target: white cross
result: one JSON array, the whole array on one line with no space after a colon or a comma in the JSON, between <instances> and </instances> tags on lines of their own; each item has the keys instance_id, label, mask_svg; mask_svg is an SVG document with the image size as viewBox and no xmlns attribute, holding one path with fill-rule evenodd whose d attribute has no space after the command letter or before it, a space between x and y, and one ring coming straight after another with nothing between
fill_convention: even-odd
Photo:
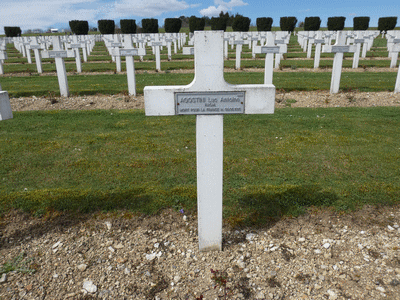
<instances>
[{"instance_id":1,"label":"white cross","mask_svg":"<svg viewBox=\"0 0 400 300\"><path fill-rule=\"evenodd\" d=\"M8 93L5 91L1 91L1 86L0 88L0 121L9 119L13 118L13 116L9 99Z\"/></svg>"},{"instance_id":2,"label":"white cross","mask_svg":"<svg viewBox=\"0 0 400 300\"><path fill-rule=\"evenodd\" d=\"M124 34L124 49L116 48L112 50L112 55L120 59L121 56L125 56L127 73L128 87L129 95L136 96L136 84L135 73L134 60L133 56L142 56L147 54L144 48L134 48L133 45L132 38L130 34Z\"/></svg>"},{"instance_id":3,"label":"white cross","mask_svg":"<svg viewBox=\"0 0 400 300\"><path fill-rule=\"evenodd\" d=\"M267 35L267 42L266 46L256 46L254 51L256 52L254 53L261 53L266 54L265 59L265 67L264 80L264 84L272 84L273 74L273 67L274 53L280 53L280 47L275 45L275 41L274 43L275 38L274 34L272 32L268 32Z\"/></svg>"},{"instance_id":4,"label":"white cross","mask_svg":"<svg viewBox=\"0 0 400 300\"><path fill-rule=\"evenodd\" d=\"M198 218L199 246L200 251L220 250L222 243L222 195L223 161L223 114L232 113L257 114L270 114L274 112L275 88L272 84L268 85L233 85L224 81L223 41L224 35L223 31L200 31L195 33L195 78L191 84L184 86L146 86L144 90L145 112L147 116L167 116L189 114L196 114L197 188Z\"/></svg>"},{"instance_id":5,"label":"white cross","mask_svg":"<svg viewBox=\"0 0 400 300\"><path fill-rule=\"evenodd\" d=\"M62 50L60 42L59 36L53 36L53 51L42 51L42 58L55 58L55 61L60 91L60 95L65 97L69 97L69 90L68 86L67 75L64 60L64 58L69 57L75 57L75 52L72 50L67 50L69 51Z\"/></svg>"},{"instance_id":6,"label":"white cross","mask_svg":"<svg viewBox=\"0 0 400 300\"><path fill-rule=\"evenodd\" d=\"M354 44L356 47L353 57L353 62L352 67L353 69L357 69L358 68L360 53L361 48L361 44L364 44L365 40L362 37L362 32L360 31L358 31L354 40Z\"/></svg>"},{"instance_id":7,"label":"white cross","mask_svg":"<svg viewBox=\"0 0 400 300\"><path fill-rule=\"evenodd\" d=\"M320 31L318 31L314 39L310 39L309 43L317 45L315 46L314 63L314 69L318 68L319 66L320 61L320 57L322 45L325 41L326 40L322 39L322 32Z\"/></svg>"},{"instance_id":8,"label":"white cross","mask_svg":"<svg viewBox=\"0 0 400 300\"><path fill-rule=\"evenodd\" d=\"M81 47L83 49L83 53L86 53L85 48L86 50L86 45L78 42L78 38L75 34L72 38L72 43L68 45L70 48L74 49L75 53L75 59L77 68L77 72L80 73L82 72L82 66L80 54L80 49Z\"/></svg>"},{"instance_id":9,"label":"white cross","mask_svg":"<svg viewBox=\"0 0 400 300\"><path fill-rule=\"evenodd\" d=\"M7 59L8 58L7 53L4 49L4 51L2 50L0 50L0 74L4 74L3 64L3 60Z\"/></svg>"},{"instance_id":10,"label":"white cross","mask_svg":"<svg viewBox=\"0 0 400 300\"><path fill-rule=\"evenodd\" d=\"M232 44L232 45L236 44L236 56L235 65L235 69L238 70L241 68L241 55L242 49L244 42L243 40L239 39L235 39Z\"/></svg>"},{"instance_id":11,"label":"white cross","mask_svg":"<svg viewBox=\"0 0 400 300\"><path fill-rule=\"evenodd\" d=\"M43 45L39 45L38 40L36 36L33 36L32 39L30 46L30 50L31 49L34 51L35 59L36 64L38 73L43 73L41 57L39 49L44 49L44 47Z\"/></svg>"},{"instance_id":12,"label":"white cross","mask_svg":"<svg viewBox=\"0 0 400 300\"><path fill-rule=\"evenodd\" d=\"M156 65L156 69L157 71L161 71L160 58L160 47L166 44L159 40L159 34L155 34L154 41L150 42L149 45L153 47L155 49Z\"/></svg>"},{"instance_id":13,"label":"white cross","mask_svg":"<svg viewBox=\"0 0 400 300\"><path fill-rule=\"evenodd\" d=\"M355 52L357 48L353 45L345 45L346 36L342 31L338 31L335 45L324 45L322 51L323 52L331 53L335 53L334 57L332 73L330 91L331 94L338 93L340 84L341 72L343 60L343 54L350 52Z\"/></svg>"}]
</instances>

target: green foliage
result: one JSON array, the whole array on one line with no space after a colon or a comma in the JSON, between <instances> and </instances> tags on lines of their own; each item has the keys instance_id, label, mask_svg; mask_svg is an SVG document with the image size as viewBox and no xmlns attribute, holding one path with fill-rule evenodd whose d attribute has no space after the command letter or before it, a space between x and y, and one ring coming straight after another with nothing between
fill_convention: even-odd
<instances>
[{"instance_id":1,"label":"green foliage","mask_svg":"<svg viewBox=\"0 0 400 300\"><path fill-rule=\"evenodd\" d=\"M0 274L12 272L17 272L21 273L30 274L34 273L37 270L34 268L32 268L32 259L26 259L27 256L25 252L21 252L18 256L11 261L4 263L0 268Z\"/></svg>"},{"instance_id":2,"label":"green foliage","mask_svg":"<svg viewBox=\"0 0 400 300\"><path fill-rule=\"evenodd\" d=\"M21 31L20 27L9 27L6 26L5 25L4 30L6 37L16 37L21 36Z\"/></svg>"},{"instance_id":3,"label":"green foliage","mask_svg":"<svg viewBox=\"0 0 400 300\"><path fill-rule=\"evenodd\" d=\"M72 32L76 35L87 35L89 31L89 26L88 21L72 20L70 22L69 20L69 25Z\"/></svg>"},{"instance_id":4,"label":"green foliage","mask_svg":"<svg viewBox=\"0 0 400 300\"><path fill-rule=\"evenodd\" d=\"M280 20L280 27L282 31L286 31L293 32L295 28L297 22L297 18L295 17L281 17Z\"/></svg>"},{"instance_id":5,"label":"green foliage","mask_svg":"<svg viewBox=\"0 0 400 300\"><path fill-rule=\"evenodd\" d=\"M328 30L333 31L337 31L342 30L344 29L345 21L346 18L344 17L329 17L327 22Z\"/></svg>"},{"instance_id":6,"label":"green foliage","mask_svg":"<svg viewBox=\"0 0 400 300\"><path fill-rule=\"evenodd\" d=\"M182 20L178 18L167 18L166 20L165 18L164 29L165 27L165 32L170 33L179 33L180 30L182 26Z\"/></svg>"},{"instance_id":7,"label":"green foliage","mask_svg":"<svg viewBox=\"0 0 400 300\"><path fill-rule=\"evenodd\" d=\"M369 27L370 17L364 16L366 17L354 17L353 22L353 29L356 30L367 30Z\"/></svg>"},{"instance_id":8,"label":"green foliage","mask_svg":"<svg viewBox=\"0 0 400 300\"><path fill-rule=\"evenodd\" d=\"M378 30L383 31L393 30L396 26L397 22L397 17L380 17L378 21Z\"/></svg>"},{"instance_id":9,"label":"green foliage","mask_svg":"<svg viewBox=\"0 0 400 300\"><path fill-rule=\"evenodd\" d=\"M307 31L318 31L320 28L321 21L320 17L306 17L304 23L304 30Z\"/></svg>"},{"instance_id":10,"label":"green foliage","mask_svg":"<svg viewBox=\"0 0 400 300\"><path fill-rule=\"evenodd\" d=\"M198 18L194 16L191 16L189 19L189 31L193 33L195 31L203 31L205 26L205 19L203 18Z\"/></svg>"},{"instance_id":11,"label":"green foliage","mask_svg":"<svg viewBox=\"0 0 400 300\"><path fill-rule=\"evenodd\" d=\"M126 34L135 34L137 29L136 22L135 20L131 19L121 19L120 22L121 33Z\"/></svg>"},{"instance_id":12,"label":"green foliage","mask_svg":"<svg viewBox=\"0 0 400 300\"><path fill-rule=\"evenodd\" d=\"M212 17L211 20L211 30L221 30L226 31L227 26L229 18L229 13L224 14L222 11L221 12L219 15L219 17Z\"/></svg>"},{"instance_id":13,"label":"green foliage","mask_svg":"<svg viewBox=\"0 0 400 300\"><path fill-rule=\"evenodd\" d=\"M152 19L142 19L142 33L158 33L159 28L158 25L158 20L156 19L150 18Z\"/></svg>"},{"instance_id":14,"label":"green foliage","mask_svg":"<svg viewBox=\"0 0 400 300\"><path fill-rule=\"evenodd\" d=\"M232 30L235 31L241 32L245 32L249 31L250 26L250 22L251 22L250 18L237 14L234 19L232 26Z\"/></svg>"},{"instance_id":15,"label":"green foliage","mask_svg":"<svg viewBox=\"0 0 400 300\"><path fill-rule=\"evenodd\" d=\"M102 19L103 20L98 20L98 28L101 34L114 34L115 30L115 24L114 20L110 20Z\"/></svg>"},{"instance_id":16,"label":"green foliage","mask_svg":"<svg viewBox=\"0 0 400 300\"><path fill-rule=\"evenodd\" d=\"M272 23L273 23L273 19L269 17L259 17L261 18L257 18L256 21L257 31L271 31Z\"/></svg>"}]
</instances>

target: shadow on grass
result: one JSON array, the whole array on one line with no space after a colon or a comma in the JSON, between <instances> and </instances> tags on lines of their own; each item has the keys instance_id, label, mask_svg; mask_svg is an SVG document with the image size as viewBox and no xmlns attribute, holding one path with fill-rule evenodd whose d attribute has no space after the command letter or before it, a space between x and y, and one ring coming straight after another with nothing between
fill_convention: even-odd
<instances>
[{"instance_id":1,"label":"shadow on grass","mask_svg":"<svg viewBox=\"0 0 400 300\"><path fill-rule=\"evenodd\" d=\"M33 214L37 216L41 216L50 211L86 213L90 213L98 211L110 211L123 209L145 214L153 214L165 207L165 202L156 200L155 195L149 193L146 189L140 188L120 191L98 191L88 190L50 189L36 190L29 192L20 192L9 195L7 203L11 203L12 208L21 210Z\"/></svg>"},{"instance_id":2,"label":"shadow on grass","mask_svg":"<svg viewBox=\"0 0 400 300\"><path fill-rule=\"evenodd\" d=\"M228 213L227 222L233 227L251 227L255 228L264 227L271 227L284 216L298 216L305 213L308 208L313 207L325 207L332 206L340 198L335 194L331 192L325 191L320 187L312 185L306 185L286 189L282 191L270 191L266 190L247 194L239 199L236 204Z\"/></svg>"}]
</instances>

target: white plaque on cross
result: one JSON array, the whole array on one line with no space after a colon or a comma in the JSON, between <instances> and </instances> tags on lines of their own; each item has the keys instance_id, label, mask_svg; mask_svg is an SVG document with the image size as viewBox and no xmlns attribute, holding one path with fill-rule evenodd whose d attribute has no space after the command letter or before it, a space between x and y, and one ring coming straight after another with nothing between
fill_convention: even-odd
<instances>
[{"instance_id":1,"label":"white plaque on cross","mask_svg":"<svg viewBox=\"0 0 400 300\"><path fill-rule=\"evenodd\" d=\"M227 83L224 79L224 71L223 51L224 35L223 31L200 31L195 33L195 78L191 84L184 86L148 86L144 87L145 112L147 116L171 116L179 114L196 114L196 145L197 167L197 195L198 217L199 247L200 251L221 250L222 246L222 189L223 167L223 114L230 113L253 114L270 114L274 113L275 87L271 84L235 85ZM186 105L182 110L177 106ZM207 107L215 110L207 111Z\"/></svg>"}]
</instances>

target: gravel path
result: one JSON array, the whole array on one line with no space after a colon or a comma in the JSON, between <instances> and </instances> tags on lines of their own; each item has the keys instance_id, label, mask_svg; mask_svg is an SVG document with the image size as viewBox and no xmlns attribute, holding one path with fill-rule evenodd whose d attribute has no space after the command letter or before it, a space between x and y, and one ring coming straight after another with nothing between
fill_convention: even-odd
<instances>
[{"instance_id":1,"label":"gravel path","mask_svg":"<svg viewBox=\"0 0 400 300\"><path fill-rule=\"evenodd\" d=\"M298 91L288 92L276 91L276 108L293 107L362 107L385 106L400 106L400 94L395 94L392 92L343 92L332 95L327 91ZM10 102L13 111L46 110L56 110L69 109L73 110L102 109L144 109L144 98L142 94L136 97L120 94L118 95L100 95L71 97L67 98L59 97L52 99L48 97L38 97L34 96L30 97L11 98Z\"/></svg>"}]
</instances>

